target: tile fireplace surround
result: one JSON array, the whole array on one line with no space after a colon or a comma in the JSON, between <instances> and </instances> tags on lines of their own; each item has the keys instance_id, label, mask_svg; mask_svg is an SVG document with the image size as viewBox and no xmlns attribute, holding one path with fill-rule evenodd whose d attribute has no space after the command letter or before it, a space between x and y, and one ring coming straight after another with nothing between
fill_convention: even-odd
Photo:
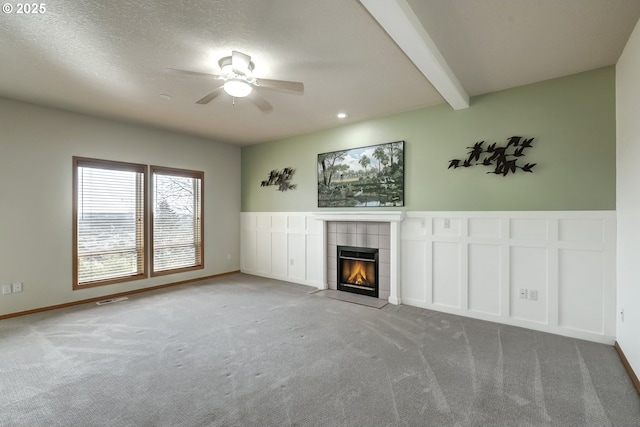
<instances>
[{"instance_id":1,"label":"tile fireplace surround","mask_svg":"<svg viewBox=\"0 0 640 427\"><path fill-rule=\"evenodd\" d=\"M337 290L337 277L338 271L337 246L345 246L378 249L378 274L377 278L378 288L378 298L388 300L390 293L390 228L389 223L379 222L366 222L362 221L352 222L339 222L329 221L327 225L327 280L329 289Z\"/></svg>"},{"instance_id":2,"label":"tile fireplace surround","mask_svg":"<svg viewBox=\"0 0 640 427\"><path fill-rule=\"evenodd\" d=\"M356 246L379 249L379 298L387 300L393 304L400 304L398 289L399 283L399 224L404 218L404 212L378 212L374 213L358 212L340 212L332 213L327 212L320 214L313 214L313 218L322 221L325 229L323 234L326 238L325 247L326 253L323 269L326 273L326 282L329 289L337 289L337 245Z\"/></svg>"}]
</instances>

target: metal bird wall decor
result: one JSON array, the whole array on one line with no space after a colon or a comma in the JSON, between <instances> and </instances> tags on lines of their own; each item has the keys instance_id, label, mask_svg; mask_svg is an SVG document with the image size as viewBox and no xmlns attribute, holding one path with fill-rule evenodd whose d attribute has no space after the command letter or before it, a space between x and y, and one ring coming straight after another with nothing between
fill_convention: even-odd
<instances>
[{"instance_id":1,"label":"metal bird wall decor","mask_svg":"<svg viewBox=\"0 0 640 427\"><path fill-rule=\"evenodd\" d=\"M525 156L525 150L532 147L533 137L526 139L520 136L511 136L508 140L505 146L497 146L497 141L484 147L485 141L476 142L472 147L465 147L471 150L467 153L468 157L464 159L451 159L448 168L468 167L480 165L492 167L494 169L487 173L506 176L510 173L515 173L519 169L525 172L531 172L536 163L526 163L522 165L518 163L521 157Z\"/></svg>"},{"instance_id":2,"label":"metal bird wall decor","mask_svg":"<svg viewBox=\"0 0 640 427\"><path fill-rule=\"evenodd\" d=\"M295 173L295 169L289 168L285 168L281 171L277 170L272 170L269 174L267 180L261 181L261 187L274 186L278 186L277 191L281 191L294 190L297 185L295 184L291 184L290 182L294 173Z\"/></svg>"}]
</instances>

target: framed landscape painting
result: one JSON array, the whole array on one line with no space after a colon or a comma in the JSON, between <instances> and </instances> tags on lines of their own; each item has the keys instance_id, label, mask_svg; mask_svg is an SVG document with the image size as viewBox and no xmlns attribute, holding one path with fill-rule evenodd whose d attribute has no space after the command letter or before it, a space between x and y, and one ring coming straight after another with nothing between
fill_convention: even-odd
<instances>
[{"instance_id":1,"label":"framed landscape painting","mask_svg":"<svg viewBox=\"0 0 640 427\"><path fill-rule=\"evenodd\" d=\"M404 140L388 143L352 149L318 154L317 164L318 188L318 207L391 207L404 206Z\"/></svg>"}]
</instances>

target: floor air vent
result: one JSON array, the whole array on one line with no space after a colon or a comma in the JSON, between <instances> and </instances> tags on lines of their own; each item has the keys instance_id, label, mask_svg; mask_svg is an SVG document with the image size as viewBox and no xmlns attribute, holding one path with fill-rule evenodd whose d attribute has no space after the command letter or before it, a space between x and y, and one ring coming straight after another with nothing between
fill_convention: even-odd
<instances>
[{"instance_id":1,"label":"floor air vent","mask_svg":"<svg viewBox=\"0 0 640 427\"><path fill-rule=\"evenodd\" d=\"M97 305L102 305L114 303L126 300L128 300L128 297L116 297L118 298L113 298L101 301L96 302Z\"/></svg>"}]
</instances>

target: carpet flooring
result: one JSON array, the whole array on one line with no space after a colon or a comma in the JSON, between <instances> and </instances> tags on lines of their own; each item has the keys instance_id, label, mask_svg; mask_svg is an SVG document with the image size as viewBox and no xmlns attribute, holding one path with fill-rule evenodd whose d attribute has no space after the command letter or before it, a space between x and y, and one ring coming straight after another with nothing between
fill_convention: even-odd
<instances>
[{"instance_id":1,"label":"carpet flooring","mask_svg":"<svg viewBox=\"0 0 640 427\"><path fill-rule=\"evenodd\" d=\"M128 300L106 305L87 304L0 321L0 426L442 426L640 426L640 400L614 349L609 346L406 306L389 305L378 309L309 294L309 287L239 274L129 296Z\"/></svg>"}]
</instances>

